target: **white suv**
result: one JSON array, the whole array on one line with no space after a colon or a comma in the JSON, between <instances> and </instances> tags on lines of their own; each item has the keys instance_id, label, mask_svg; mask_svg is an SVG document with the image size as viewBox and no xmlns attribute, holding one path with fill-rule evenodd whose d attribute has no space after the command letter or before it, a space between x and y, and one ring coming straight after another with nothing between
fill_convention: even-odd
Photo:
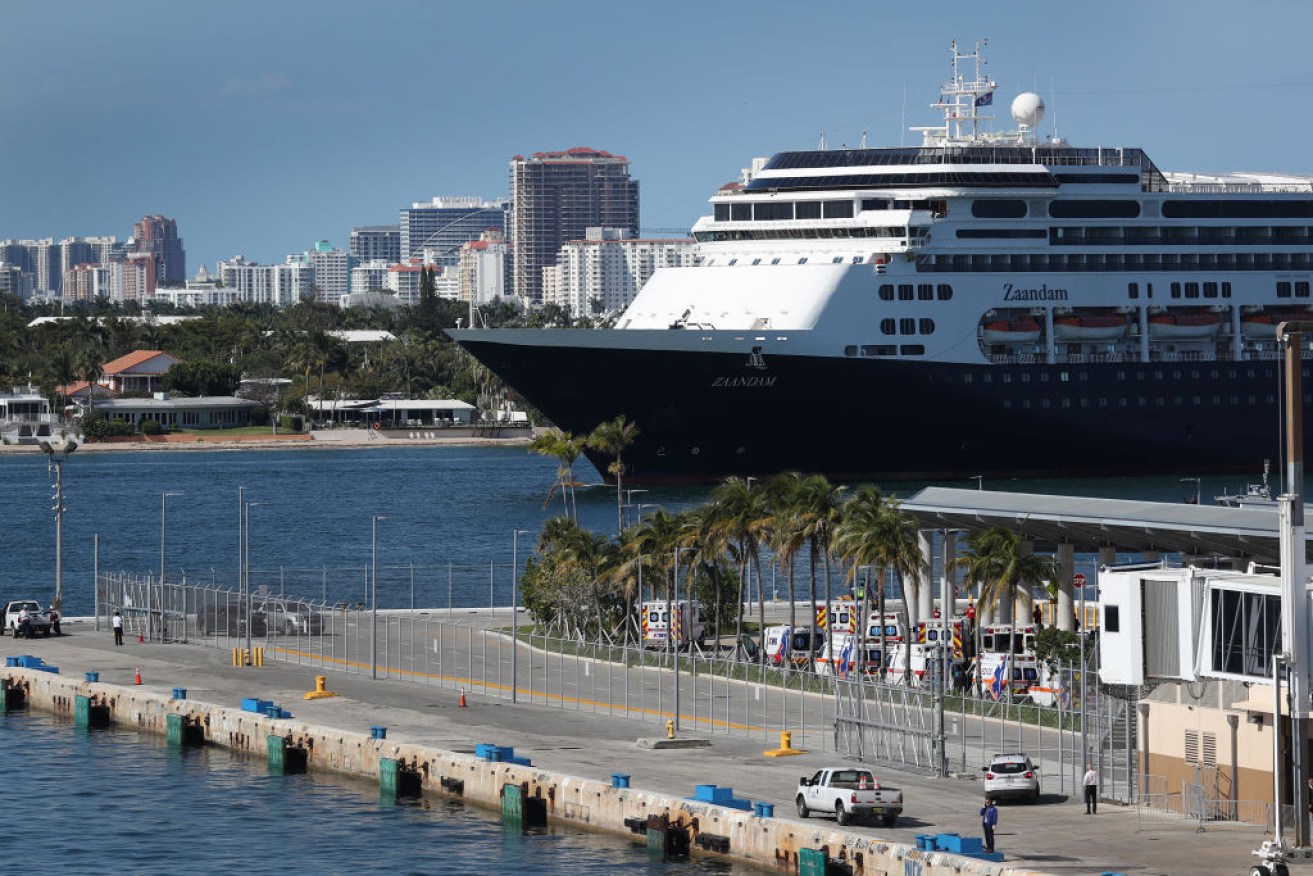
<instances>
[{"instance_id":1,"label":"white suv","mask_svg":"<svg viewBox=\"0 0 1313 876\"><path fill-rule=\"evenodd\" d=\"M997 754L988 766L981 768L984 775L984 796L998 800L1016 798L1026 800L1031 803L1037 802L1040 795L1040 781L1037 768L1025 754L1021 753Z\"/></svg>"}]
</instances>

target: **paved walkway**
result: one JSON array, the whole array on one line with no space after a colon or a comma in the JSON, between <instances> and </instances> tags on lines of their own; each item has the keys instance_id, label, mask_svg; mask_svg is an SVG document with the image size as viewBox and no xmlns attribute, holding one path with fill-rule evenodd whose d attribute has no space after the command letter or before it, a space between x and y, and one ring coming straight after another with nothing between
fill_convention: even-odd
<instances>
[{"instance_id":1,"label":"paved walkway","mask_svg":"<svg viewBox=\"0 0 1313 876\"><path fill-rule=\"evenodd\" d=\"M231 667L231 652L197 645L154 645L130 641L117 649L108 630L96 633L91 621L66 621L67 636L28 641L0 638L0 655L35 654L74 677L97 670L103 683L130 685L138 668L146 688L167 694L175 687L186 687L190 699L236 707L245 696L272 700L292 712L296 720L367 734L370 726L387 725L388 738L470 753L478 742L511 745L541 768L607 781L613 771L631 774L631 786L690 797L697 783L733 786L736 796L775 803L777 816L793 818L791 799L799 777L831 764L831 756L811 754L781 759L765 758L760 741L712 736L709 749L646 751L635 746L635 737L653 734L651 724L467 696L468 708L458 707L458 692L328 672L328 687L340 697L306 702L301 694L314 688L314 669L274 663L259 669ZM1192 874L1226 876L1247 872L1262 828L1197 831L1190 824L1162 825L1139 831L1135 811L1106 803L1096 816L1086 816L1078 798L1047 794L1039 806L1001 806L997 845L1011 863L1054 874ZM942 780L880 768L881 783L903 789L907 813L895 828L856 828L912 845L916 833L949 831L978 836L979 784L958 779Z\"/></svg>"}]
</instances>

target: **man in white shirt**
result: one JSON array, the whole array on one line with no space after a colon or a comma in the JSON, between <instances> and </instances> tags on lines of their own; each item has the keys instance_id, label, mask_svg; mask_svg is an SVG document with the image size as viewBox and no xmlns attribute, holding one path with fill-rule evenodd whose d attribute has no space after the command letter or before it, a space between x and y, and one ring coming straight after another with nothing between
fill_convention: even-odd
<instances>
[{"instance_id":1,"label":"man in white shirt","mask_svg":"<svg viewBox=\"0 0 1313 876\"><path fill-rule=\"evenodd\" d=\"M1096 772L1091 765L1087 765L1085 773L1082 780L1086 810L1086 814L1097 814L1097 793L1098 777Z\"/></svg>"}]
</instances>

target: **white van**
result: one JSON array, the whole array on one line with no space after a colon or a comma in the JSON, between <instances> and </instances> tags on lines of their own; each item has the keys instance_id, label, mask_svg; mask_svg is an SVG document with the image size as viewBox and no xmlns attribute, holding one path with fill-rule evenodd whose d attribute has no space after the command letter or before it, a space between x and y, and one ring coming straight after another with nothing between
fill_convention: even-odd
<instances>
[{"instance_id":1,"label":"white van","mask_svg":"<svg viewBox=\"0 0 1313 876\"><path fill-rule=\"evenodd\" d=\"M767 662L778 667L786 664L806 666L810 655L823 653L825 646L825 630L801 628L795 630L786 624L766 627L763 639Z\"/></svg>"},{"instance_id":2,"label":"white van","mask_svg":"<svg viewBox=\"0 0 1313 876\"><path fill-rule=\"evenodd\" d=\"M835 632L832 636L832 643L822 647L815 657L816 670L818 674L833 675L843 678L874 674L878 672L880 661L880 650L878 641L867 640L865 647L865 659L862 659L859 638L855 633Z\"/></svg>"},{"instance_id":3,"label":"white van","mask_svg":"<svg viewBox=\"0 0 1313 876\"><path fill-rule=\"evenodd\" d=\"M670 619L667 615L667 603L664 599L640 603L640 628L644 647L662 649L667 648L671 640ZM669 611L675 622L673 640L677 647L687 647L692 641L701 647L705 636L705 625L700 618L700 605L695 601L691 605L686 599L669 602Z\"/></svg>"}]
</instances>

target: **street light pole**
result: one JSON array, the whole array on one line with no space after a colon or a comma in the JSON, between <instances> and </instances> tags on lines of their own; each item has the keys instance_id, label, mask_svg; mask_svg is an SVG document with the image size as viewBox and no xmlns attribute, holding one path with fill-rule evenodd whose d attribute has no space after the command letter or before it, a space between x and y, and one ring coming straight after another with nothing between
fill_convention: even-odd
<instances>
[{"instance_id":1,"label":"street light pole","mask_svg":"<svg viewBox=\"0 0 1313 876\"><path fill-rule=\"evenodd\" d=\"M377 680L377 525L378 521L388 519L385 515L372 515L371 549L371 677Z\"/></svg>"},{"instance_id":2,"label":"street light pole","mask_svg":"<svg viewBox=\"0 0 1313 876\"><path fill-rule=\"evenodd\" d=\"M670 602L668 598L667 625L667 642L674 642L674 729L677 733L680 728L680 692L679 643L675 638L676 622L676 617L679 613L678 602L678 596L680 565L680 553L683 548L677 546L674 550L675 561L674 576L674 588L676 595L672 612L670 608ZM691 619L691 605L689 610Z\"/></svg>"},{"instance_id":3,"label":"street light pole","mask_svg":"<svg viewBox=\"0 0 1313 876\"><path fill-rule=\"evenodd\" d=\"M48 465L53 465L55 470L54 504L52 509L55 515L56 529L55 582L55 594L52 604L56 610L62 609L62 517L65 510L62 499L62 467L68 456L76 450L78 446L76 442L66 438L57 442L41 441L40 448L48 455Z\"/></svg>"},{"instance_id":4,"label":"street light pole","mask_svg":"<svg viewBox=\"0 0 1313 876\"><path fill-rule=\"evenodd\" d=\"M250 582L250 562L251 540L249 518L250 508L267 503L258 502L243 502L239 517L239 542L243 547L244 551L239 572L242 600L241 616L245 618L245 645L248 656L252 654L252 590ZM240 533L244 528L244 536Z\"/></svg>"},{"instance_id":5,"label":"street light pole","mask_svg":"<svg viewBox=\"0 0 1313 876\"><path fill-rule=\"evenodd\" d=\"M517 682L518 670L518 583L520 570L518 562L518 535L522 533L531 534L533 531L516 529L513 533L512 602L512 695L511 699L513 704L517 702L518 686Z\"/></svg>"},{"instance_id":6,"label":"street light pole","mask_svg":"<svg viewBox=\"0 0 1313 876\"><path fill-rule=\"evenodd\" d=\"M166 508L167 498L185 495L180 492L163 492L161 496L161 528L160 545L159 608L162 619L163 613L163 600L166 571ZM151 609L148 591L148 605L147 618L148 640L153 641L154 627L154 619Z\"/></svg>"}]
</instances>

